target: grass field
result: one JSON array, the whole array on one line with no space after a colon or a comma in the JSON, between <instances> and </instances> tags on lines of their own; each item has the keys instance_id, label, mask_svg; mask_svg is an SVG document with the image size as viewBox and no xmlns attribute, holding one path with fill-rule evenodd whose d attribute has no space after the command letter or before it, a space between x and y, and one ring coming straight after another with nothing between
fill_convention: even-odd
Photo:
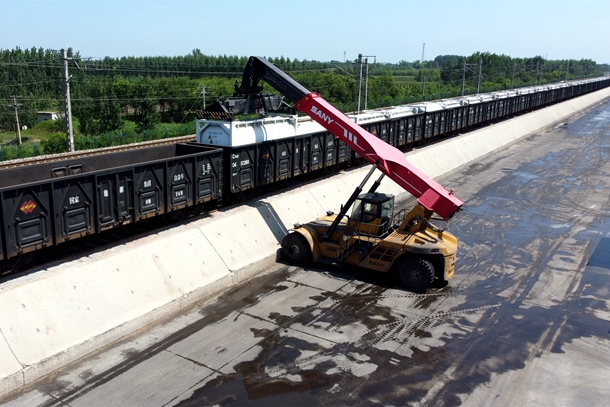
<instances>
[{"instance_id":1,"label":"grass field","mask_svg":"<svg viewBox=\"0 0 610 407\"><path fill-rule=\"evenodd\" d=\"M0 131L0 160L6 160L26 157L38 155L43 153L43 149L42 145L55 134L56 138L58 133L62 131L62 124L57 122L48 121L39 123L35 126L21 131L21 146L19 143L17 131Z\"/></svg>"},{"instance_id":2,"label":"grass field","mask_svg":"<svg viewBox=\"0 0 610 407\"><path fill-rule=\"evenodd\" d=\"M65 130L62 123L53 121L38 122L33 128L21 131L21 142L19 146L17 132L13 131L0 131L0 161L61 152L65 151ZM162 123L155 129L140 133L136 133L136 124L131 121L126 121L120 131L113 132L96 136L84 136L78 133L78 120L73 123L74 129L74 142L76 150L90 149L172 137L182 136L195 133L195 121L184 124L172 124Z\"/></svg>"},{"instance_id":3,"label":"grass field","mask_svg":"<svg viewBox=\"0 0 610 407\"><path fill-rule=\"evenodd\" d=\"M37 125L21 131L22 143L27 139L34 142L37 138L41 140L46 138L54 132L64 132L63 122L47 120L36 124ZM0 142L3 146L10 144L17 144L18 135L16 131L0 131Z\"/></svg>"}]
</instances>

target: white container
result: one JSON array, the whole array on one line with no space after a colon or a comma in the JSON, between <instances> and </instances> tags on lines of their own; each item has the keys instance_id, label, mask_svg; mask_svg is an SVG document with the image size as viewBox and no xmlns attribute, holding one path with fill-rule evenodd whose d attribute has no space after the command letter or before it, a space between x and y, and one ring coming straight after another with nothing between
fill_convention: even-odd
<instances>
[{"instance_id":1,"label":"white container","mask_svg":"<svg viewBox=\"0 0 610 407\"><path fill-rule=\"evenodd\" d=\"M236 147L254 144L272 140L294 137L296 133L297 121L297 116L275 116L269 118L241 121L233 121L197 120L197 142L205 144L210 144L225 147Z\"/></svg>"}]
</instances>

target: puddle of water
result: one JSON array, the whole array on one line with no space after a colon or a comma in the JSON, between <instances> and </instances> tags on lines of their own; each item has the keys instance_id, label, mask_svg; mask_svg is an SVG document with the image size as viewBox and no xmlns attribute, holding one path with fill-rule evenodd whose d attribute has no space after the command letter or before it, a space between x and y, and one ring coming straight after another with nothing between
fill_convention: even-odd
<instances>
[{"instance_id":1,"label":"puddle of water","mask_svg":"<svg viewBox=\"0 0 610 407\"><path fill-rule=\"evenodd\" d=\"M301 387L297 384L292 388L285 382L277 380L272 383L266 383L264 388L257 388L256 383L252 383L240 375L230 375L232 376L221 377L213 381L207 386L194 392L192 397L179 403L179 407L192 407L205 405L226 406L263 406L267 407L278 406L312 406L318 404L316 397L311 395L311 386L306 385ZM329 387L329 383L323 383L322 386Z\"/></svg>"},{"instance_id":2,"label":"puddle of water","mask_svg":"<svg viewBox=\"0 0 610 407\"><path fill-rule=\"evenodd\" d=\"M610 269L610 238L602 238L598 244L590 259L589 260L588 265L590 266L603 268Z\"/></svg>"}]
</instances>

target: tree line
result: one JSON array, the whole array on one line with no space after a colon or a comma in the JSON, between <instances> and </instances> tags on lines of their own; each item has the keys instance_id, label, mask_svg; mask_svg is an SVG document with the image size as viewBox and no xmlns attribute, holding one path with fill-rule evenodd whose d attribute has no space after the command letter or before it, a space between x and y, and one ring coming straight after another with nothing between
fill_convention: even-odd
<instances>
[{"instance_id":1,"label":"tree line","mask_svg":"<svg viewBox=\"0 0 610 407\"><path fill-rule=\"evenodd\" d=\"M134 132L141 132L157 128L164 123L182 124L193 121L196 112L219 97L231 95L236 81L241 81L242 71L248 60L248 56L209 56L196 49L189 55L173 57L129 57L94 59L83 58L77 51L68 48L72 111L78 125L75 131L85 136L97 136L123 129L127 121L135 123ZM399 62L395 64L369 63L367 67L368 76L366 82L362 82L362 95L366 94L367 108L374 108L442 98L479 91L484 92L600 75L608 71L608 65L599 65L591 59L569 60L548 60L538 56L530 58L514 58L504 55L477 52L470 56L444 55L429 61ZM20 125L35 126L37 112L48 110L62 112L64 102L62 61L59 51L39 48L24 49L17 48L10 50L0 50L0 130L14 130L15 124L13 95L18 108ZM334 61L324 62L292 59L281 56L270 60L308 88L319 93L343 111L353 111L357 73L360 68L354 61ZM274 93L268 85L264 91Z\"/></svg>"}]
</instances>

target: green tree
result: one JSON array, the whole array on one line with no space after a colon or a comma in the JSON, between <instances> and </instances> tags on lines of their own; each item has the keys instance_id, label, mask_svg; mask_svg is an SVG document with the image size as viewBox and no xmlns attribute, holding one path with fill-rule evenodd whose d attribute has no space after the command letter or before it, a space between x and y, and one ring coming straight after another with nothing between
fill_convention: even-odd
<instances>
[{"instance_id":1,"label":"green tree","mask_svg":"<svg viewBox=\"0 0 610 407\"><path fill-rule=\"evenodd\" d=\"M134 121L136 124L136 131L139 132L152 129L160 122L160 114L158 108L157 94L153 85L153 81L149 78L139 78L135 83L133 87L133 95Z\"/></svg>"}]
</instances>

